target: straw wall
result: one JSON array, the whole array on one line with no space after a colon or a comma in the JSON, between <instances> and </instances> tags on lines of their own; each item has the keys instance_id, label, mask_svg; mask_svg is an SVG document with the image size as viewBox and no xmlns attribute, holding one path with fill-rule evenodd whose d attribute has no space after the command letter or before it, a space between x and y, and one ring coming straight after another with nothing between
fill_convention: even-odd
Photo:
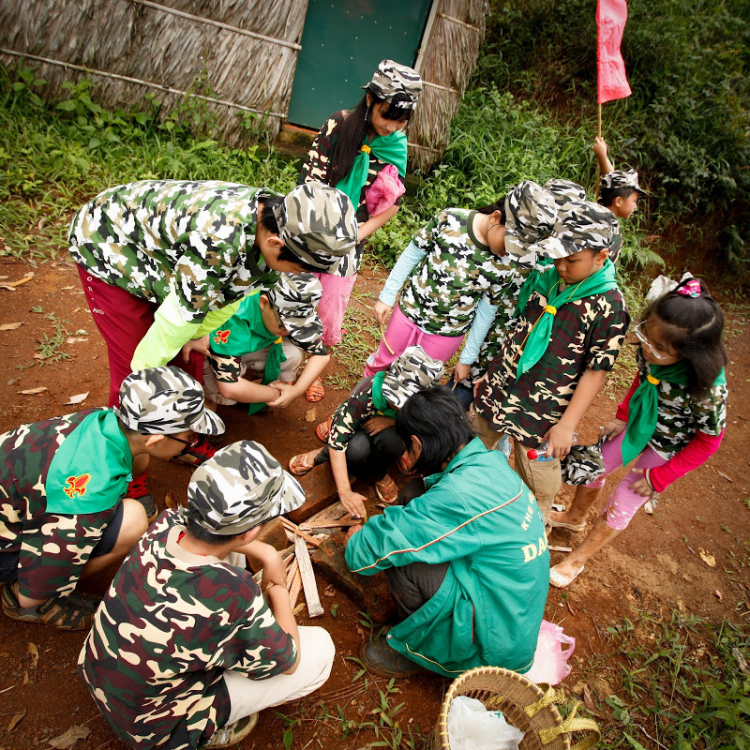
<instances>
[{"instance_id":1,"label":"straw wall","mask_svg":"<svg viewBox=\"0 0 750 750\"><path fill-rule=\"evenodd\" d=\"M307 8L307 0L55 0L0 0L0 48L28 54L27 64L39 65L34 56L88 68L88 72L43 62L37 74L51 82L48 95L62 97L61 82L86 77L97 86L96 101L114 109L143 101L144 92L154 91L167 110L177 105L183 97L174 92L187 91L203 76L211 89L201 93L253 110L272 113L263 126L272 137L276 135L289 104L299 42ZM218 118L222 134L236 145L247 139L240 122L248 111L210 102ZM156 89L143 84L97 75L94 70L154 84ZM287 46L244 34L243 30L285 42ZM5 64L18 62L18 57L0 53ZM205 22L205 18L227 26L222 28ZM197 18L176 15L169 10L185 13Z\"/></svg>"},{"instance_id":2,"label":"straw wall","mask_svg":"<svg viewBox=\"0 0 750 750\"><path fill-rule=\"evenodd\" d=\"M439 159L448 143L450 123L458 108L475 65L485 31L485 18L489 8L489 0L436 0L432 15L432 23L428 25L417 64L417 68L426 83L423 94L409 126L408 135L410 145L410 167L425 169Z\"/></svg>"}]
</instances>

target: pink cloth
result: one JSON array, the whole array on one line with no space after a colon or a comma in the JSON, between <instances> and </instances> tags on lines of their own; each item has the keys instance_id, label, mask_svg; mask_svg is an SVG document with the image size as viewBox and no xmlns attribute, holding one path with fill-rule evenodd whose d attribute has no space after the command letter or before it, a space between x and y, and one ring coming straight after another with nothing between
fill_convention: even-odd
<instances>
[{"instance_id":1,"label":"pink cloth","mask_svg":"<svg viewBox=\"0 0 750 750\"><path fill-rule=\"evenodd\" d=\"M110 370L110 389L108 403L109 407L119 405L119 390L123 381L131 372L131 361L136 348L152 324L157 305L134 295L117 286L108 284L90 274L83 267L78 266L85 296L94 321L107 346ZM187 364L183 364L181 352L170 364L183 369L202 384L204 356L192 351L190 360Z\"/></svg>"},{"instance_id":2,"label":"pink cloth","mask_svg":"<svg viewBox=\"0 0 750 750\"><path fill-rule=\"evenodd\" d=\"M312 274L320 280L323 289L321 299L318 308L318 314L323 325L323 331L322 340L325 346L330 346L340 343L342 336L342 326L345 313L357 275L343 278L322 272Z\"/></svg>"},{"instance_id":3,"label":"pink cloth","mask_svg":"<svg viewBox=\"0 0 750 750\"><path fill-rule=\"evenodd\" d=\"M602 514L607 526L616 530L622 530L626 528L639 508L644 505L648 498L637 494L630 489L630 485L642 477L641 473L631 470L617 486L609 498ZM605 465L605 475L586 486L590 488L602 488L607 476L622 466L622 456L621 447L624 437L624 432L614 439L605 441L602 447L602 453ZM666 460L660 456L651 448L647 446L637 459L632 469L650 469L665 464Z\"/></svg>"},{"instance_id":4,"label":"pink cloth","mask_svg":"<svg viewBox=\"0 0 750 750\"><path fill-rule=\"evenodd\" d=\"M627 80L624 62L620 50L622 38L628 15L626 0L598 0L596 17L597 29L598 96L598 104L612 100L624 98L630 96L631 90Z\"/></svg>"},{"instance_id":5,"label":"pink cloth","mask_svg":"<svg viewBox=\"0 0 750 750\"><path fill-rule=\"evenodd\" d=\"M393 312L378 350L368 358L363 377L373 376L378 371L386 370L395 359L408 347L414 345L420 345L430 357L443 362L448 362L461 345L464 336L451 337L424 332L404 315L397 305ZM391 353L385 343L386 339L394 353Z\"/></svg>"},{"instance_id":6,"label":"pink cloth","mask_svg":"<svg viewBox=\"0 0 750 750\"><path fill-rule=\"evenodd\" d=\"M388 164L380 171L372 184L366 191L365 195L367 212L371 216L376 216L392 206L395 202L406 190L405 186L400 180L397 168L393 164Z\"/></svg>"}]
</instances>

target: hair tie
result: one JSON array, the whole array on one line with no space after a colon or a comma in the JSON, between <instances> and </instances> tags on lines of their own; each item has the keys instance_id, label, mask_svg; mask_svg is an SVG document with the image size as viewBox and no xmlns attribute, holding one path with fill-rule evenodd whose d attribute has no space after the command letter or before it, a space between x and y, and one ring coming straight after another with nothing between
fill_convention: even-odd
<instances>
[{"instance_id":1,"label":"hair tie","mask_svg":"<svg viewBox=\"0 0 750 750\"><path fill-rule=\"evenodd\" d=\"M701 296L701 287L699 281L696 279L691 279L676 291L681 295L696 298Z\"/></svg>"}]
</instances>

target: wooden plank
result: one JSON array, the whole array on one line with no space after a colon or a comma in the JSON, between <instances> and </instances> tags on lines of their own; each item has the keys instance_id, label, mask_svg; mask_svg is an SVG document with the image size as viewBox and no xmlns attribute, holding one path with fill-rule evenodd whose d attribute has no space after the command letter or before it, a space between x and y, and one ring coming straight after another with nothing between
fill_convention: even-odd
<instances>
[{"instance_id":1,"label":"wooden plank","mask_svg":"<svg viewBox=\"0 0 750 750\"><path fill-rule=\"evenodd\" d=\"M310 619L324 614L324 610L320 602L315 575L312 568L312 564L306 543L301 537L297 537L295 544L295 553L301 578Z\"/></svg>"},{"instance_id":2,"label":"wooden plank","mask_svg":"<svg viewBox=\"0 0 750 750\"><path fill-rule=\"evenodd\" d=\"M292 609L294 610L302 585L301 577L296 556L294 562L290 568L287 575L289 596Z\"/></svg>"}]
</instances>

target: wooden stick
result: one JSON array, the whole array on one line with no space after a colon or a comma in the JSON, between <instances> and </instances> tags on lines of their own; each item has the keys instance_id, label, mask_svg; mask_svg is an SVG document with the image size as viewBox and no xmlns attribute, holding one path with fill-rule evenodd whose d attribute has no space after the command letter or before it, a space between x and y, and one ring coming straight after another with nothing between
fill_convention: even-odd
<instances>
[{"instance_id":1,"label":"wooden stick","mask_svg":"<svg viewBox=\"0 0 750 750\"><path fill-rule=\"evenodd\" d=\"M300 529L297 525L287 519L282 517L282 522L285 528L289 531L300 536L315 547L319 547L321 542L302 531ZM292 537L291 541L295 541Z\"/></svg>"},{"instance_id":2,"label":"wooden stick","mask_svg":"<svg viewBox=\"0 0 750 750\"><path fill-rule=\"evenodd\" d=\"M297 559L295 557L295 561L290 570L288 577L288 587L291 607L294 609L301 589L302 583Z\"/></svg>"},{"instance_id":3,"label":"wooden stick","mask_svg":"<svg viewBox=\"0 0 750 750\"><path fill-rule=\"evenodd\" d=\"M380 328L382 340L388 350L391 354L395 354L394 350L392 349L387 340L385 336L385 329L384 325L381 324Z\"/></svg>"},{"instance_id":4,"label":"wooden stick","mask_svg":"<svg viewBox=\"0 0 750 750\"><path fill-rule=\"evenodd\" d=\"M299 525L300 530L309 531L322 528L337 528L353 526L361 523L361 519L343 519L339 520L319 521L313 523L305 522Z\"/></svg>"},{"instance_id":5,"label":"wooden stick","mask_svg":"<svg viewBox=\"0 0 750 750\"><path fill-rule=\"evenodd\" d=\"M319 598L316 580L312 567L311 559L305 542L301 537L297 537L295 544L295 553L302 582L309 615L312 618L323 615L324 611Z\"/></svg>"},{"instance_id":6,"label":"wooden stick","mask_svg":"<svg viewBox=\"0 0 750 750\"><path fill-rule=\"evenodd\" d=\"M595 187L596 199L598 200L600 193L600 167L598 157L597 159L596 180ZM600 102L598 105L598 137L602 137L602 105Z\"/></svg>"}]
</instances>

